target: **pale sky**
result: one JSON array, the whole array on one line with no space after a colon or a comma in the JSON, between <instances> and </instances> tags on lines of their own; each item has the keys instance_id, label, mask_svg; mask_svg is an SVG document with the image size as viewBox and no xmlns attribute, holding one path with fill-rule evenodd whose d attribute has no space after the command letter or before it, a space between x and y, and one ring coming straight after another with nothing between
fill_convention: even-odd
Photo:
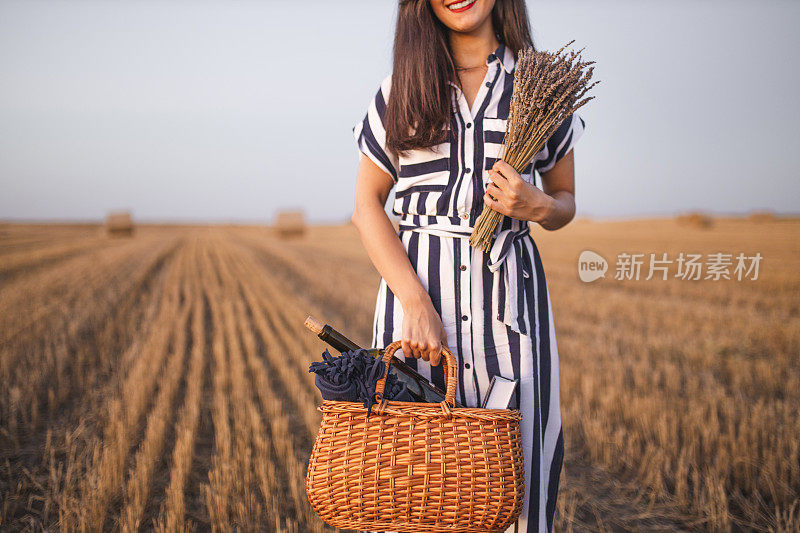
<instances>
[{"instance_id":1,"label":"pale sky","mask_svg":"<svg viewBox=\"0 0 800 533\"><path fill-rule=\"evenodd\" d=\"M380 81L389 71L396 2L385 0L339 1L55 1L0 1L0 219L101 219L109 209L131 209L138 220L270 222L277 208L300 207L312 221L343 221L351 214L358 155L350 128L361 118ZM588 129L576 146L576 196L579 215L612 217L667 214L692 209L723 213L769 208L781 212L800 212L800 103L797 97L800 6L794 2L763 1L535 0L528 2L537 48L554 49L573 38L597 64L597 98L581 111Z\"/></svg>"}]
</instances>

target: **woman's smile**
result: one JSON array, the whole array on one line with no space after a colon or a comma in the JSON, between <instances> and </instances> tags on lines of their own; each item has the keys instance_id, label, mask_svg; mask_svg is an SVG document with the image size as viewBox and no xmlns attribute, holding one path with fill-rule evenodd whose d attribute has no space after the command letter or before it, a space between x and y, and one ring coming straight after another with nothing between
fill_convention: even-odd
<instances>
[{"instance_id":1,"label":"woman's smile","mask_svg":"<svg viewBox=\"0 0 800 533\"><path fill-rule=\"evenodd\" d=\"M459 13L467 10L474 6L477 0L462 0L445 5L449 10L455 13Z\"/></svg>"}]
</instances>

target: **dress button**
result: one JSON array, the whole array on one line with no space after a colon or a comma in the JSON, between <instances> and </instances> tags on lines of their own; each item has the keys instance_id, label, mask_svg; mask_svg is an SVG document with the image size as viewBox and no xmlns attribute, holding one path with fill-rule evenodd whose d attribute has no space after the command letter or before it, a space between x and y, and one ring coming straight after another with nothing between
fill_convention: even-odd
<instances>
[{"instance_id":1,"label":"dress button","mask_svg":"<svg viewBox=\"0 0 800 533\"><path fill-rule=\"evenodd\" d=\"M467 219L469 218L469 214L465 212L460 215L462 219L466 220Z\"/></svg>"},{"instance_id":2,"label":"dress button","mask_svg":"<svg viewBox=\"0 0 800 533\"><path fill-rule=\"evenodd\" d=\"M468 129L472 127L472 123L467 123L466 126L467 130Z\"/></svg>"},{"instance_id":3,"label":"dress button","mask_svg":"<svg viewBox=\"0 0 800 533\"><path fill-rule=\"evenodd\" d=\"M468 320L468 316L466 315L462 315L462 321L466 321Z\"/></svg>"},{"instance_id":4,"label":"dress button","mask_svg":"<svg viewBox=\"0 0 800 533\"><path fill-rule=\"evenodd\" d=\"M487 88L490 87L491 87L491 82L488 82L485 84Z\"/></svg>"},{"instance_id":5,"label":"dress button","mask_svg":"<svg viewBox=\"0 0 800 533\"><path fill-rule=\"evenodd\" d=\"M469 174L471 172L471 168L466 168L465 171L466 174Z\"/></svg>"},{"instance_id":6,"label":"dress button","mask_svg":"<svg viewBox=\"0 0 800 533\"><path fill-rule=\"evenodd\" d=\"M470 369L470 365L469 363L465 363L464 367L466 368L464 369Z\"/></svg>"},{"instance_id":7,"label":"dress button","mask_svg":"<svg viewBox=\"0 0 800 533\"><path fill-rule=\"evenodd\" d=\"M465 264L464 266L463 263L460 267L461 272L462 271L466 271L467 268Z\"/></svg>"}]
</instances>

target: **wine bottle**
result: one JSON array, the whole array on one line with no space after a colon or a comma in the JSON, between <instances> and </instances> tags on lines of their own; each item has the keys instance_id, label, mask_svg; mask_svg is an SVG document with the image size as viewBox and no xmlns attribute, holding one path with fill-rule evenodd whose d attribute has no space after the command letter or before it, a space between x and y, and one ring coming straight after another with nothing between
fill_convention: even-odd
<instances>
[{"instance_id":1,"label":"wine bottle","mask_svg":"<svg viewBox=\"0 0 800 533\"><path fill-rule=\"evenodd\" d=\"M445 400L445 392L430 382L423 376L395 356L391 356L389 372L395 374L399 380L405 383L415 402L439 403ZM339 352L351 351L362 349L357 344L329 325L321 322L310 316L305 320L305 326L314 333L322 340ZM374 357L378 358L382 357L385 351L384 349L367 349L368 353ZM462 407L460 404L456 403L456 407ZM443 360L441 364L445 364Z\"/></svg>"}]
</instances>

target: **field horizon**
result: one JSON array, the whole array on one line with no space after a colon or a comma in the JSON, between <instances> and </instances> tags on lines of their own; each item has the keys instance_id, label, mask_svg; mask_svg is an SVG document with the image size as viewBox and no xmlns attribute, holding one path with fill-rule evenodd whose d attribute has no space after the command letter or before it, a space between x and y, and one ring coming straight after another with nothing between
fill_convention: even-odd
<instances>
[{"instance_id":1,"label":"field horizon","mask_svg":"<svg viewBox=\"0 0 800 533\"><path fill-rule=\"evenodd\" d=\"M727 221L744 220L754 216L765 215L781 222L793 222L800 221L800 212L778 211L771 209L754 209L742 211L729 211L695 210L690 209L676 212L637 214L623 216L578 214L571 223L584 221L601 222L624 222L669 221L688 214L699 214L706 215L717 221ZM160 217L135 217L136 210L122 210L132 213L135 223L139 226L164 227L214 227L223 226L268 228L272 226L275 216L258 219L184 219L172 219ZM54 217L56 218L24 218L0 219L0 226L58 226L69 227L104 226L104 217L83 219ZM349 216L340 218L332 218L310 219L306 222L309 227L321 227L350 225ZM392 213L387 213L390 218L396 218Z\"/></svg>"}]
</instances>

